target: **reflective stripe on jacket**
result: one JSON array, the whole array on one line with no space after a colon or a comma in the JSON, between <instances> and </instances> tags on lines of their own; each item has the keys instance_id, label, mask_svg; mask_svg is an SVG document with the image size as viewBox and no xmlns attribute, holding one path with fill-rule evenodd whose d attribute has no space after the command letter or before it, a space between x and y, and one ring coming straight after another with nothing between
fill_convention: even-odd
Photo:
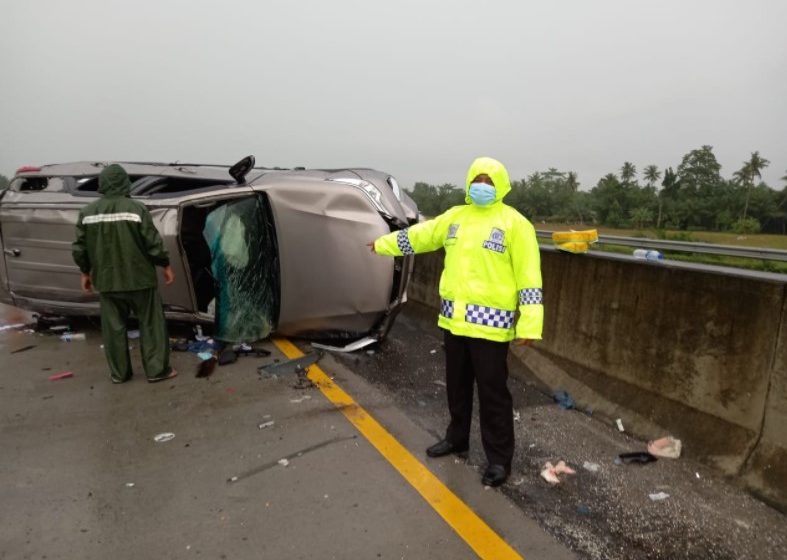
<instances>
[{"instance_id":1,"label":"reflective stripe on jacket","mask_svg":"<svg viewBox=\"0 0 787 560\"><path fill-rule=\"evenodd\" d=\"M436 218L384 236L375 241L375 250L378 254L393 256L433 251L443 247L446 254L440 283L441 309L438 324L454 334L497 341L508 341L514 338L541 339L543 324L543 307L539 249L533 225L517 211L503 203L502 198L511 190L507 174L502 164L489 158L478 158L468 172L467 189L475 177L485 173L493 179L497 199L490 206L480 207L471 203L452 208ZM517 309L520 313L519 320L513 325Z\"/></svg>"},{"instance_id":2,"label":"reflective stripe on jacket","mask_svg":"<svg viewBox=\"0 0 787 560\"><path fill-rule=\"evenodd\" d=\"M99 191L103 196L81 210L76 226L76 239L71 247L74 260L82 272L90 274L94 288L100 292L134 291L158 287L155 266L168 266L169 258L160 235L153 222L150 214L143 204L128 197L130 182L127 174L119 165L113 164L103 170L99 178Z\"/></svg>"}]
</instances>

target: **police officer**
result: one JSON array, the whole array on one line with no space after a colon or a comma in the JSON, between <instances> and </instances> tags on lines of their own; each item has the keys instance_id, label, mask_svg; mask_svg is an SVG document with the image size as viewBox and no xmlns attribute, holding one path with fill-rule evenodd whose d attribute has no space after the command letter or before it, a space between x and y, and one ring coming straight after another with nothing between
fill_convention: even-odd
<instances>
[{"instance_id":1,"label":"police officer","mask_svg":"<svg viewBox=\"0 0 787 560\"><path fill-rule=\"evenodd\" d=\"M474 384L478 385L482 442L488 463L481 482L489 486L500 486L510 474L514 448L512 397L507 385L508 371L506 361L509 341L522 345L541 338L543 319L542 285L539 248L533 225L516 210L501 201L511 188L507 171L500 162L483 156L472 162L467 175L465 205L453 207L438 217L381 237L373 243L372 250L380 255L397 256L445 249L445 260L439 288L441 306L438 324L444 331L447 392L450 420L444 439L428 448L427 453L431 458L468 451L472 412ZM520 316L515 324L516 310Z\"/></svg>"},{"instance_id":2,"label":"police officer","mask_svg":"<svg viewBox=\"0 0 787 560\"><path fill-rule=\"evenodd\" d=\"M139 320L141 352L145 372L149 383L173 378L178 373L169 365L169 341L160 297L158 293L155 266L163 266L166 285L174 282L174 274L170 266L168 254L147 210L143 204L129 198L130 180L126 172L119 164L108 165L100 174L98 191L103 196L80 211L76 227L76 240L72 246L73 259L82 271L81 280L82 288L87 293L97 290L100 296L102 335L112 383L127 382L132 376L127 336L127 320L132 311Z\"/></svg>"}]
</instances>

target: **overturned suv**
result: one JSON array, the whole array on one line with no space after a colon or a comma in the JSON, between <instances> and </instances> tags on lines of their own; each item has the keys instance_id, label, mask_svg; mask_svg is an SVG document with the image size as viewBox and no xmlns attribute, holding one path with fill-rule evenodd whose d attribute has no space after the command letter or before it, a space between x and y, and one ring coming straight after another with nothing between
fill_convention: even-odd
<instances>
[{"instance_id":1,"label":"overturned suv","mask_svg":"<svg viewBox=\"0 0 787 560\"><path fill-rule=\"evenodd\" d=\"M166 314L171 319L199 322L210 322L222 306L248 307L229 313L240 321L268 316L272 330L282 335L324 338L384 337L406 297L406 289L413 266L412 255L394 259L375 257L365 245L381 235L418 221L417 208L391 175L370 169L288 169L255 167L251 156L230 167L197 164L121 163L132 180L130 195L148 208L169 252L176 280L170 287L159 283ZM98 197L98 175L109 162L84 162L21 168L0 196L0 302L44 314L73 315L98 315L98 296L81 292L78 269L72 260L71 246L80 209Z\"/></svg>"}]
</instances>

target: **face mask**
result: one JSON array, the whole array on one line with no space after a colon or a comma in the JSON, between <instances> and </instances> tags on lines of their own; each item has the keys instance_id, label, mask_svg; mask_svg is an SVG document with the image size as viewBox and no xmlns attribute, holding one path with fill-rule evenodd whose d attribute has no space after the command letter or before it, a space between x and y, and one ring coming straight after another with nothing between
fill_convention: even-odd
<instances>
[{"instance_id":1,"label":"face mask","mask_svg":"<svg viewBox=\"0 0 787 560\"><path fill-rule=\"evenodd\" d=\"M487 206L495 201L496 191L494 187L485 183L471 183L469 190L469 195L474 204L478 206Z\"/></svg>"}]
</instances>

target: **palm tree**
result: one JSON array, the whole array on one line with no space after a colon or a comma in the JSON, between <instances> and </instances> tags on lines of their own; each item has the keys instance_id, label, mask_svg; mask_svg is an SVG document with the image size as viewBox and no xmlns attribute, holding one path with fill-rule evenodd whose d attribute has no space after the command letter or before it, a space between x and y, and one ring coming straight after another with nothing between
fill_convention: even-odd
<instances>
[{"instance_id":1,"label":"palm tree","mask_svg":"<svg viewBox=\"0 0 787 560\"><path fill-rule=\"evenodd\" d=\"M625 162L621 168L621 178L624 184L628 184L631 180L635 178L636 174L636 167L630 162Z\"/></svg>"},{"instance_id":2,"label":"palm tree","mask_svg":"<svg viewBox=\"0 0 787 560\"><path fill-rule=\"evenodd\" d=\"M577 173L572 171L567 173L566 181L566 185L570 188L572 192L577 192L579 185L577 178Z\"/></svg>"},{"instance_id":3,"label":"palm tree","mask_svg":"<svg viewBox=\"0 0 787 560\"><path fill-rule=\"evenodd\" d=\"M656 165L651 164L647 166L644 170L643 175L647 182L649 187L653 187L656 182L658 181L661 176L661 173Z\"/></svg>"},{"instance_id":4,"label":"palm tree","mask_svg":"<svg viewBox=\"0 0 787 560\"><path fill-rule=\"evenodd\" d=\"M733 174L737 181L745 185L747 189L742 219L746 220L751 190L755 178L761 178L761 171L770 164L769 160L761 157L758 151L754 151L751 155L750 159L744 163L741 169Z\"/></svg>"}]
</instances>

